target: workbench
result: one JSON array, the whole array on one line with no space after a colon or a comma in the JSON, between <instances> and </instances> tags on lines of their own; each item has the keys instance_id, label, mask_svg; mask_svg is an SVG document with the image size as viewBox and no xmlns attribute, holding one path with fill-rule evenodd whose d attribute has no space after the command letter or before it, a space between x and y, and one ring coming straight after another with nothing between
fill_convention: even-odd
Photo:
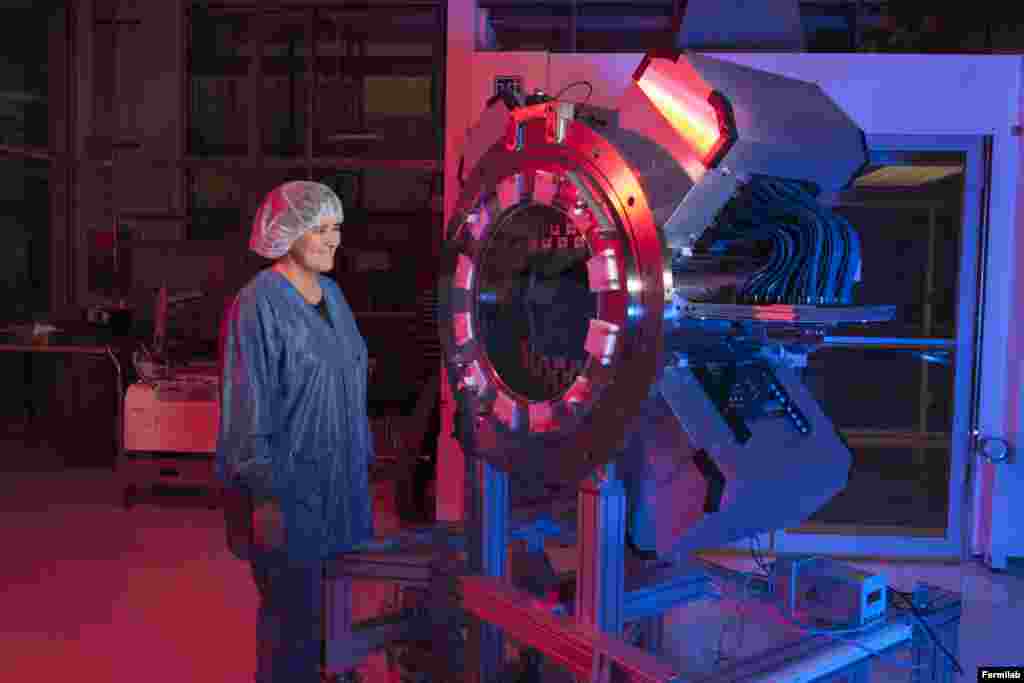
<instances>
[{"instance_id":1,"label":"workbench","mask_svg":"<svg viewBox=\"0 0 1024 683\"><path fill-rule=\"evenodd\" d=\"M34 402L33 391L35 384L32 359L36 354L53 354L69 356L86 356L109 359L113 370L117 398L113 407L112 442L120 450L122 415L122 400L125 378L123 370L128 348L133 344L133 340L115 335L108 330L97 328L78 322L66 323L56 323L59 331L32 337L7 331L0 332L0 353L12 353L23 354L23 375L26 394L24 401L25 411L30 427L38 416L38 409ZM79 433L77 429L72 429L72 433Z\"/></svg>"}]
</instances>

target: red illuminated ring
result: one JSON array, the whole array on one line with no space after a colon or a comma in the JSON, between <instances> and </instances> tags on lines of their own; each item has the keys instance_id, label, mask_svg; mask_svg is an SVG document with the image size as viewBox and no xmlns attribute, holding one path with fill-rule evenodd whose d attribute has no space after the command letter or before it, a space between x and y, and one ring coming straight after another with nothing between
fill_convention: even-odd
<instances>
[{"instance_id":1,"label":"red illuminated ring","mask_svg":"<svg viewBox=\"0 0 1024 683\"><path fill-rule=\"evenodd\" d=\"M473 302L479 294L479 284L475 279L476 267L469 254L480 254L480 249L463 248L458 254L452 287L471 294L452 308L452 338L454 347L463 351L459 356L465 365L484 368L483 379L475 378L467 385L481 394L485 385L494 390L492 414L508 429L540 433L556 431L560 424L565 427L578 406L591 400L605 383L595 379L586 367L574 383L550 401L528 402L504 382L485 354L480 343L469 344L472 339ZM627 327L627 256L620 238L613 236L602 237L592 236L590 244L594 253L590 264L610 264L593 279L597 283L591 287L598 299L597 319L591 321L586 346L595 358L607 362L612 358L621 332ZM482 244L487 241L498 219L507 215L496 207L492 210L485 207L495 203L493 193L481 195L473 214L478 218L472 223L467 223L462 243L465 248L469 239ZM547 175L559 176L562 171L557 162L550 167L555 173L527 168L515 178L507 177L499 180L496 194L501 194L510 186L524 189L540 176ZM550 201L546 204L568 212L574 209L560 201ZM509 211L516 203L507 198L498 202ZM538 199L537 187L533 186L533 199ZM468 368L464 368L462 376L473 372ZM595 227L603 221L591 220ZM614 220L608 215L603 223ZM590 191L595 194L599 189L592 187Z\"/></svg>"},{"instance_id":2,"label":"red illuminated ring","mask_svg":"<svg viewBox=\"0 0 1024 683\"><path fill-rule=\"evenodd\" d=\"M585 125L572 122L561 145L545 141L545 120L540 115L522 124L522 151L509 150L499 138L470 173L448 229L442 257L441 334L451 385L461 400L474 433L463 437L463 444L502 469L537 466L539 457L552 467L551 456L557 455L561 471L583 473L613 456L627 423L637 413L657 375L661 358L662 305L664 300L663 245L638 179L615 148ZM619 325L619 338L607 368L590 359L582 374L586 381L574 384L554 400L530 403L508 388L497 373L482 343L471 337L479 286L479 263L489 236L485 233L504 215L496 212L494 196L501 182L520 172L530 186L538 171L575 173L608 217L611 231L599 240L593 232L587 242L591 256L607 248L616 249L616 263L621 289L598 293L598 318ZM493 215L481 214L476 225L467 220L481 205ZM550 201L559 205L557 192Z\"/></svg>"},{"instance_id":3,"label":"red illuminated ring","mask_svg":"<svg viewBox=\"0 0 1024 683\"><path fill-rule=\"evenodd\" d=\"M499 178L496 189L483 191L478 197L471 213L472 219L463 221L455 240L462 248L456 252L451 288L469 295L453 296L451 310L451 338L461 369L461 388L483 393L485 387L492 389L492 415L507 428L540 433L552 431L572 417L576 407L591 399L605 382L593 380L586 368L574 384L550 401L526 402L503 382L479 343L473 337L473 302L479 294L476 263L498 220L505 217L521 197L519 193L532 191L533 199L571 214L575 208L556 187L542 187L541 178L548 178L549 182L567 172L558 160L545 165L547 169L528 167L519 168L514 176ZM614 333L627 327L627 255L618 236L590 237L594 253L592 262L610 262L614 271L611 278L618 285L614 291L599 281L596 292L598 299L598 317L591 324L592 332L587 341L588 348L598 349L619 336L600 334L610 328ZM604 221L591 219L587 222L594 226L615 220L607 215ZM600 194L599 187L588 187L592 194ZM510 187L516 190L516 197L509 198ZM594 353L598 358L614 354Z\"/></svg>"}]
</instances>

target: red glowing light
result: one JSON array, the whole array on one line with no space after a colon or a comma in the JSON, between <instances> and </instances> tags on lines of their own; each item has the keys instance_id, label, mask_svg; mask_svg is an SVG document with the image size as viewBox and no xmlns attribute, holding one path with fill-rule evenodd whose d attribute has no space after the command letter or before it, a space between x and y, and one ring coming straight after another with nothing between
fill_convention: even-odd
<instances>
[{"instance_id":1,"label":"red glowing light","mask_svg":"<svg viewBox=\"0 0 1024 683\"><path fill-rule=\"evenodd\" d=\"M729 132L733 122L729 119L727 107L716 106L716 101L723 99L711 89L687 63L674 62L663 58L652 58L647 60L636 82L657 110L680 136L692 146L702 160L705 167L711 167L717 163L724 148L731 143Z\"/></svg>"}]
</instances>

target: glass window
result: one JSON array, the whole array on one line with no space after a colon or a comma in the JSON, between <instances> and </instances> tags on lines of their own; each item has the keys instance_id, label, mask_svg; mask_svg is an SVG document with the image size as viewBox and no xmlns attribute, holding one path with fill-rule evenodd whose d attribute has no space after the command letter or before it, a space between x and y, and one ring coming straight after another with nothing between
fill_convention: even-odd
<instances>
[{"instance_id":1,"label":"glass window","mask_svg":"<svg viewBox=\"0 0 1024 683\"><path fill-rule=\"evenodd\" d=\"M852 4L834 3L828 4L806 2L801 4L801 16L805 37L805 44L808 51L817 52L849 52L855 47L856 8Z\"/></svg>"},{"instance_id":2,"label":"glass window","mask_svg":"<svg viewBox=\"0 0 1024 683\"><path fill-rule=\"evenodd\" d=\"M210 11L205 9L200 5L194 5L189 12L189 44L191 55L199 57L238 57L246 55L251 31L251 17L247 12Z\"/></svg>"},{"instance_id":3,"label":"glass window","mask_svg":"<svg viewBox=\"0 0 1024 683\"><path fill-rule=\"evenodd\" d=\"M0 220L4 234L9 240L9 246L3 250L3 264L0 268L0 277L3 281L4 296L0 298L0 319L21 319L49 310L50 268L50 206L49 167L43 162L19 159L0 159L0 171L5 179L0 190Z\"/></svg>"},{"instance_id":4,"label":"glass window","mask_svg":"<svg viewBox=\"0 0 1024 683\"><path fill-rule=\"evenodd\" d=\"M341 200L346 216L346 221L364 210L363 193L364 184L363 177L364 171L338 170L328 170L318 169L314 176L315 180L326 185L335 191Z\"/></svg>"},{"instance_id":5,"label":"glass window","mask_svg":"<svg viewBox=\"0 0 1024 683\"><path fill-rule=\"evenodd\" d=\"M188 68L190 85L188 93L188 145L191 155L238 155L247 153L249 100L245 87L250 66L255 24L250 16L240 13L218 13L208 12L196 7L189 12Z\"/></svg>"},{"instance_id":6,"label":"glass window","mask_svg":"<svg viewBox=\"0 0 1024 683\"><path fill-rule=\"evenodd\" d=\"M803 373L803 379L837 427L844 431L864 430L947 435L952 431L954 371L950 348L881 348L827 348L812 354Z\"/></svg>"},{"instance_id":7,"label":"glass window","mask_svg":"<svg viewBox=\"0 0 1024 683\"><path fill-rule=\"evenodd\" d=\"M898 319L884 325L875 325L857 332L875 336L925 337L938 336L952 338L955 329L960 243L959 204L903 205L892 199L873 199L860 194L865 203L837 207L837 212L851 222L860 235L863 261L862 281L855 286L855 301L860 304L893 304L899 307Z\"/></svg>"},{"instance_id":8,"label":"glass window","mask_svg":"<svg viewBox=\"0 0 1024 683\"><path fill-rule=\"evenodd\" d=\"M497 6L488 8L490 27L493 31L494 42L488 48L503 51L559 51L570 49L572 42L570 8L563 5L537 5L533 6Z\"/></svg>"},{"instance_id":9,"label":"glass window","mask_svg":"<svg viewBox=\"0 0 1024 683\"><path fill-rule=\"evenodd\" d=\"M859 534L881 533L887 535L942 535L946 530L949 489L949 451L945 446L921 442L925 447L898 446L894 447L855 448L853 465L847 487L815 514L808 529L824 525L856 528Z\"/></svg>"},{"instance_id":10,"label":"glass window","mask_svg":"<svg viewBox=\"0 0 1024 683\"><path fill-rule=\"evenodd\" d=\"M640 5L612 4L580 5L577 23L576 50L580 52L646 52L651 46L666 44L666 37L671 35L673 8L671 3L665 3Z\"/></svg>"},{"instance_id":11,"label":"glass window","mask_svg":"<svg viewBox=\"0 0 1024 683\"><path fill-rule=\"evenodd\" d=\"M893 323L838 330L825 348L812 355L802 373L805 382L848 443L854 457L847 489L811 517L799 532L920 535L944 535L948 517L950 466L955 434L956 368L961 261L965 154L957 152L873 154L872 163L847 192L842 193L834 210L852 223L860 238L864 271L853 296L857 304L894 304L898 312Z\"/></svg>"},{"instance_id":12,"label":"glass window","mask_svg":"<svg viewBox=\"0 0 1024 683\"><path fill-rule=\"evenodd\" d=\"M47 97L49 88L48 53L49 12L24 9L5 9L0 28L0 35L5 46L5 58L0 66L0 144L47 147L49 119Z\"/></svg>"},{"instance_id":13,"label":"glass window","mask_svg":"<svg viewBox=\"0 0 1024 683\"><path fill-rule=\"evenodd\" d=\"M370 75L360 78L344 72L323 73L318 77L315 107L316 134L315 141L316 154L323 156L355 157L378 159L438 159L444 134L434 116L437 107L434 78L429 75Z\"/></svg>"},{"instance_id":14,"label":"glass window","mask_svg":"<svg viewBox=\"0 0 1024 683\"><path fill-rule=\"evenodd\" d=\"M195 169L190 172L188 185L191 222L187 230L187 239L198 240L220 240L227 234L234 234L244 229L242 222L245 193L241 178L237 173L218 169Z\"/></svg>"},{"instance_id":15,"label":"glass window","mask_svg":"<svg viewBox=\"0 0 1024 683\"><path fill-rule=\"evenodd\" d=\"M260 16L266 29L261 67L262 77L262 95L260 109L263 153L274 156L300 156L304 153L310 79L307 63L310 51L310 42L307 34L308 12L272 12Z\"/></svg>"},{"instance_id":16,"label":"glass window","mask_svg":"<svg viewBox=\"0 0 1024 683\"><path fill-rule=\"evenodd\" d=\"M438 88L443 67L442 33L443 17L439 10L410 8L399 11L368 8L363 10L319 12L317 24L315 114L314 149L316 155L378 159L439 159L443 143L443 134L437 122L441 108Z\"/></svg>"},{"instance_id":17,"label":"glass window","mask_svg":"<svg viewBox=\"0 0 1024 683\"><path fill-rule=\"evenodd\" d=\"M365 210L372 212L431 212L432 201L436 178L435 173L409 169L367 169L363 174L365 185L363 198Z\"/></svg>"}]
</instances>

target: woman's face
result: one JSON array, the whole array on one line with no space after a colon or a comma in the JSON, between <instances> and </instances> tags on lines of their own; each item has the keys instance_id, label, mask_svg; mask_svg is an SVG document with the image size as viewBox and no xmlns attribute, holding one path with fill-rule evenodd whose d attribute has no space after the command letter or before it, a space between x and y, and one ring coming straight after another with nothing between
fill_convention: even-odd
<instances>
[{"instance_id":1,"label":"woman's face","mask_svg":"<svg viewBox=\"0 0 1024 683\"><path fill-rule=\"evenodd\" d=\"M305 234L293 244L290 254L295 262L307 270L318 273L327 273L334 269L335 254L340 244L341 226L334 218L324 218L318 226Z\"/></svg>"}]
</instances>

